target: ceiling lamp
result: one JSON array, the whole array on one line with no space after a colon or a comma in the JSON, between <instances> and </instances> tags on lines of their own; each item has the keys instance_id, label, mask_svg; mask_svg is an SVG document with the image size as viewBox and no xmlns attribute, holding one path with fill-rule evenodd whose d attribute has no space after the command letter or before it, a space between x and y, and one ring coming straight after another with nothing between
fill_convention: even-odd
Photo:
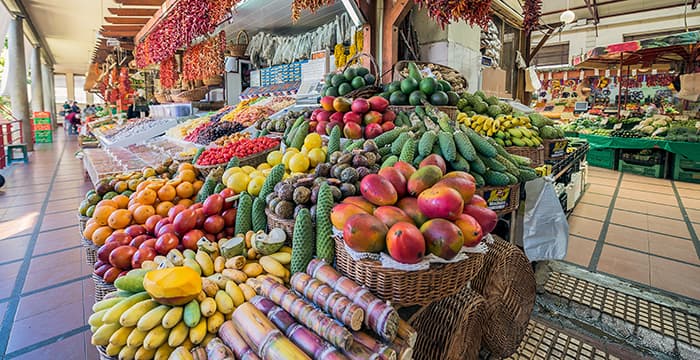
<instances>
[{"instance_id":1,"label":"ceiling lamp","mask_svg":"<svg viewBox=\"0 0 700 360\"><path fill-rule=\"evenodd\" d=\"M575 20L576 16L574 12L570 10L569 5L569 0L567 0L567 10L563 12L560 16L560 21L565 24L569 24L571 23Z\"/></svg>"},{"instance_id":2,"label":"ceiling lamp","mask_svg":"<svg viewBox=\"0 0 700 360\"><path fill-rule=\"evenodd\" d=\"M357 5L356 1L352 0L341 0L341 1L352 21L357 28L366 23L366 19L364 17L362 13Z\"/></svg>"}]
</instances>

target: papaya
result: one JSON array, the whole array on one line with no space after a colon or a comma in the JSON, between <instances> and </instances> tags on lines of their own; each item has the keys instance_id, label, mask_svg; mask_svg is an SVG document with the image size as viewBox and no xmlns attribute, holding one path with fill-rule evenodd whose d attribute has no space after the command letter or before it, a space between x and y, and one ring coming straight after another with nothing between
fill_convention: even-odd
<instances>
[{"instance_id":1,"label":"papaya","mask_svg":"<svg viewBox=\"0 0 700 360\"><path fill-rule=\"evenodd\" d=\"M143 284L145 289L153 299L162 304L176 306L185 305L197 297L202 290L202 283L199 274L190 267L184 266L178 267L167 268L150 271L144 278Z\"/></svg>"}]
</instances>

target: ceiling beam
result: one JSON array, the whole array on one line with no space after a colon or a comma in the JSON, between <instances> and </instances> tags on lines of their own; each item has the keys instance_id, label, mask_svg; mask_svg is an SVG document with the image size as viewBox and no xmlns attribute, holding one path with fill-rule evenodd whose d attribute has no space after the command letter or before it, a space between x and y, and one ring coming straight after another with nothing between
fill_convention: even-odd
<instances>
[{"instance_id":1,"label":"ceiling beam","mask_svg":"<svg viewBox=\"0 0 700 360\"><path fill-rule=\"evenodd\" d=\"M546 12L541 14L541 16L553 15L554 14L559 14L566 10L567 9L562 9L553 11ZM598 4L600 6L612 4L622 2L628 0L609 0L611 1L602 2ZM574 10L579 10L587 8L586 4L585 6L580 6L570 7L569 9L573 11Z\"/></svg>"},{"instance_id":2,"label":"ceiling beam","mask_svg":"<svg viewBox=\"0 0 700 360\"><path fill-rule=\"evenodd\" d=\"M133 31L138 32L142 27L143 26L135 25L102 25L102 29L105 31Z\"/></svg>"},{"instance_id":3,"label":"ceiling beam","mask_svg":"<svg viewBox=\"0 0 700 360\"><path fill-rule=\"evenodd\" d=\"M109 12L114 15L119 16L144 16L149 17L153 15L159 8L108 8Z\"/></svg>"},{"instance_id":4,"label":"ceiling beam","mask_svg":"<svg viewBox=\"0 0 700 360\"><path fill-rule=\"evenodd\" d=\"M24 25L25 29L25 32L31 32L31 35L37 40L38 44L41 48L41 52L45 61L47 62L50 67L53 67L56 63L55 59L44 37L41 36L34 24L22 1L16 0L0 0L6 8L15 17L19 16L25 19ZM19 10L18 13L14 11Z\"/></svg>"},{"instance_id":5,"label":"ceiling beam","mask_svg":"<svg viewBox=\"0 0 700 360\"><path fill-rule=\"evenodd\" d=\"M149 20L149 18L145 17L105 17L105 21L112 24L126 24L145 25Z\"/></svg>"},{"instance_id":6,"label":"ceiling beam","mask_svg":"<svg viewBox=\"0 0 700 360\"><path fill-rule=\"evenodd\" d=\"M165 1L163 0L115 0L115 2L119 3L126 6L160 6Z\"/></svg>"},{"instance_id":7,"label":"ceiling beam","mask_svg":"<svg viewBox=\"0 0 700 360\"><path fill-rule=\"evenodd\" d=\"M556 28L550 28L548 31L539 42L536 46L536 47L531 50L527 56L527 64L530 65L530 63L547 41L554 32Z\"/></svg>"},{"instance_id":8,"label":"ceiling beam","mask_svg":"<svg viewBox=\"0 0 700 360\"><path fill-rule=\"evenodd\" d=\"M106 37L123 38L121 37L129 38L133 38L137 33L137 31L100 31L101 35Z\"/></svg>"}]
</instances>

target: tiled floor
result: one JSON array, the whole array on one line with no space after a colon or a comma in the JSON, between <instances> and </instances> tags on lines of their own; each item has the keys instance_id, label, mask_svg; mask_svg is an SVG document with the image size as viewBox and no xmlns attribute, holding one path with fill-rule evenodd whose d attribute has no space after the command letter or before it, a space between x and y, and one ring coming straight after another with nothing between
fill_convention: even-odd
<instances>
[{"instance_id":1,"label":"tiled floor","mask_svg":"<svg viewBox=\"0 0 700 360\"><path fill-rule=\"evenodd\" d=\"M565 260L591 270L608 274L700 301L700 242L697 237L700 232L700 184L687 183L645 177L598 168L589 168L589 187L569 219L570 233L568 254Z\"/></svg>"},{"instance_id":2,"label":"tiled floor","mask_svg":"<svg viewBox=\"0 0 700 360\"><path fill-rule=\"evenodd\" d=\"M0 359L34 359L91 360L99 358L96 349L91 345L87 320L94 302L94 283L89 277L91 270L85 262L84 253L80 247L77 225L76 210L83 194L90 188L90 183L83 181L81 163L73 156L78 148L76 137L67 138L59 130L53 144L38 145L30 157L30 165L14 165L1 171L8 183L0 194L0 313L3 322L0 337Z\"/></svg>"}]
</instances>

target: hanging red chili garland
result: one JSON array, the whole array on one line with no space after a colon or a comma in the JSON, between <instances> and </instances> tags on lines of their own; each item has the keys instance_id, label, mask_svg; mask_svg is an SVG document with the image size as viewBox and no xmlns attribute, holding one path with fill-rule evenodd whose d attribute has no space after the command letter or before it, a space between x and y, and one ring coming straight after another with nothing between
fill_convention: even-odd
<instances>
[{"instance_id":1,"label":"hanging red chili garland","mask_svg":"<svg viewBox=\"0 0 700 360\"><path fill-rule=\"evenodd\" d=\"M171 89L175 87L179 78L179 75L177 71L177 63L174 57L171 57L161 62L160 67L160 83L163 88L167 89Z\"/></svg>"},{"instance_id":2,"label":"hanging red chili garland","mask_svg":"<svg viewBox=\"0 0 700 360\"><path fill-rule=\"evenodd\" d=\"M220 76L224 70L224 54L226 43L226 37L223 31L217 35L201 43L197 44L186 50L183 56L183 76L185 80L204 80Z\"/></svg>"},{"instance_id":3,"label":"hanging red chili garland","mask_svg":"<svg viewBox=\"0 0 700 360\"><path fill-rule=\"evenodd\" d=\"M330 5L334 3L334 0L293 0L291 7L292 13L291 17L294 23L301 17L301 10L308 10L312 13L314 13L322 7Z\"/></svg>"},{"instance_id":4,"label":"hanging red chili garland","mask_svg":"<svg viewBox=\"0 0 700 360\"><path fill-rule=\"evenodd\" d=\"M523 7L524 16L523 23L523 28L526 34L529 34L536 26L538 22L541 15L542 0L525 0Z\"/></svg>"},{"instance_id":5,"label":"hanging red chili garland","mask_svg":"<svg viewBox=\"0 0 700 360\"><path fill-rule=\"evenodd\" d=\"M457 22L462 20L473 26L477 25L483 28L486 28L491 17L490 13L492 0L413 0L422 8L426 8L430 17L433 18L443 29L448 23Z\"/></svg>"}]
</instances>

